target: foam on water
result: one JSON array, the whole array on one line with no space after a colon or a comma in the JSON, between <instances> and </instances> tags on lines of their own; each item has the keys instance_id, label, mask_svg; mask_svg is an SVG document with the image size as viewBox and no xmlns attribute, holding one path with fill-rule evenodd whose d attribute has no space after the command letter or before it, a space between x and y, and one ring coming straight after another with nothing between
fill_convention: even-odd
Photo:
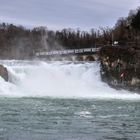
<instances>
[{"instance_id":1,"label":"foam on water","mask_svg":"<svg viewBox=\"0 0 140 140\"><path fill-rule=\"evenodd\" d=\"M9 74L10 82L5 82L1 77L0 80L0 95L2 96L15 97L45 97L68 98L86 98L109 99L121 99L140 100L140 95L126 91L122 90L117 90L110 88L107 84L102 82L100 76L100 67L98 63L97 62L91 63L83 63L57 62L53 62L49 63L41 61L19 61L12 60L8 61L0 61L0 63L7 67Z\"/></svg>"}]
</instances>

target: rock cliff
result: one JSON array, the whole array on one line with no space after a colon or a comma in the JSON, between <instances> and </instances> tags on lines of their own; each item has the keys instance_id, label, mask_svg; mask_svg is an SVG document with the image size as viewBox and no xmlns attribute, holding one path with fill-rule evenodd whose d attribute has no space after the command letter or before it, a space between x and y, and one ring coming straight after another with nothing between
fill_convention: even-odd
<instances>
[{"instance_id":1,"label":"rock cliff","mask_svg":"<svg viewBox=\"0 0 140 140\"><path fill-rule=\"evenodd\" d=\"M126 89L134 91L140 92L140 52L139 48L132 47L108 46L109 47L105 47L101 48L100 52L101 68L101 77L103 81L108 83L111 86L118 89Z\"/></svg>"}]
</instances>

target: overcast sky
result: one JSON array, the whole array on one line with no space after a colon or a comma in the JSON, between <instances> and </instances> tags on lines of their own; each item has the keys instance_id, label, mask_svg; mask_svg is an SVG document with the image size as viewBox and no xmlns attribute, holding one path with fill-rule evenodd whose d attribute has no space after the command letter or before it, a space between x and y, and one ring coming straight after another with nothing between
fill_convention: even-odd
<instances>
[{"instance_id":1,"label":"overcast sky","mask_svg":"<svg viewBox=\"0 0 140 140\"><path fill-rule=\"evenodd\" d=\"M129 10L134 9L136 9L140 4L140 0L0 0L0 22L5 22L14 23L28 27L42 26L46 26L50 29L59 29L67 27L86 29L93 28L93 27L97 28L101 26L107 26L112 27L116 22L119 17L126 17L128 14Z\"/></svg>"}]
</instances>

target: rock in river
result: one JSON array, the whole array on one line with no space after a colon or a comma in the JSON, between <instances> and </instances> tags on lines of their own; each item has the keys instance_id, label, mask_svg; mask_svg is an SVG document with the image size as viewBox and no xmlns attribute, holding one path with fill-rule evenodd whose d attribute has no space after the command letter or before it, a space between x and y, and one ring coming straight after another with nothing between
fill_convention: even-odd
<instances>
[{"instance_id":1,"label":"rock in river","mask_svg":"<svg viewBox=\"0 0 140 140\"><path fill-rule=\"evenodd\" d=\"M6 81L8 81L8 73L7 68L2 65L0 65L0 76Z\"/></svg>"}]
</instances>

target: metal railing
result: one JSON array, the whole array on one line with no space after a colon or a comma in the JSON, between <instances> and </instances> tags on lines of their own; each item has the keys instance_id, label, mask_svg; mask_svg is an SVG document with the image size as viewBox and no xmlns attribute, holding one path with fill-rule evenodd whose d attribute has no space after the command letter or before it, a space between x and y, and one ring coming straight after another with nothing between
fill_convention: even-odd
<instances>
[{"instance_id":1,"label":"metal railing","mask_svg":"<svg viewBox=\"0 0 140 140\"><path fill-rule=\"evenodd\" d=\"M38 56L47 56L60 55L75 54L79 54L90 53L94 53L99 51L101 49L99 48L84 48L80 49L74 49L60 50L49 51L47 52L48 51L36 52L35 55Z\"/></svg>"}]
</instances>

